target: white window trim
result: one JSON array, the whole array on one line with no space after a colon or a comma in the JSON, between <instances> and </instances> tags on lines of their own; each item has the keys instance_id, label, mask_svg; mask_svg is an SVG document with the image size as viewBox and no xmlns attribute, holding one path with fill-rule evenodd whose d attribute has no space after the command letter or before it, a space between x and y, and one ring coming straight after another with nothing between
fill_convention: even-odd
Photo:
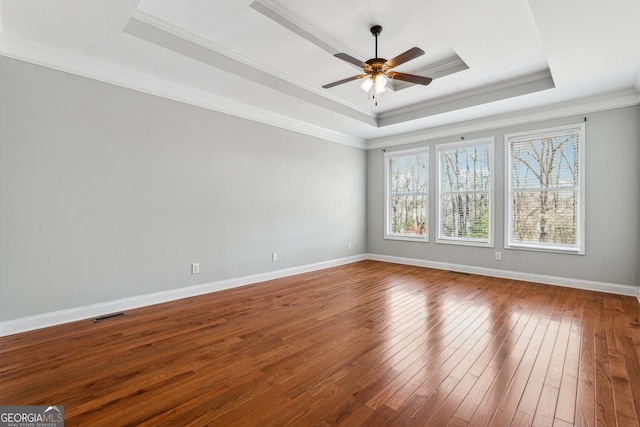
<instances>
[{"instance_id":1,"label":"white window trim","mask_svg":"<svg viewBox=\"0 0 640 427\"><path fill-rule=\"evenodd\" d=\"M384 168L383 175L384 183L383 187L384 195L384 202L383 235L385 240L394 240L429 243L429 226L430 218L429 216L430 190L429 173L431 160L429 154L429 146L410 149L384 152ZM389 194L388 196L389 186L388 179L389 167L387 159L390 157L394 157L410 155L417 153L426 153L427 157L427 174L425 218L425 236L414 236L391 234L389 232Z\"/></svg>"},{"instance_id":2,"label":"white window trim","mask_svg":"<svg viewBox=\"0 0 640 427\"><path fill-rule=\"evenodd\" d=\"M538 129L515 133L505 134L504 138L505 152L505 204L504 239L505 249L524 250L531 251L568 254L585 255L585 192L585 123L581 123ZM574 128L580 128L579 153L579 160L580 164L579 173L579 189L578 242L577 248L565 248L558 246L552 247L545 245L540 245L511 242L511 231L512 224L511 211L512 207L511 198L511 164L509 139L511 138L565 130Z\"/></svg>"},{"instance_id":3,"label":"white window trim","mask_svg":"<svg viewBox=\"0 0 640 427\"><path fill-rule=\"evenodd\" d=\"M437 187L436 192L436 218L435 227L436 243L469 246L494 248L494 217L495 195L495 150L494 137L486 137L472 140L439 144L435 146L436 178ZM489 161L490 167L490 181L489 210L488 214L489 218L489 227L488 240L451 238L440 236L440 224L442 212L441 199L441 172L440 152L447 149L467 147L476 145L490 145Z\"/></svg>"}]
</instances>

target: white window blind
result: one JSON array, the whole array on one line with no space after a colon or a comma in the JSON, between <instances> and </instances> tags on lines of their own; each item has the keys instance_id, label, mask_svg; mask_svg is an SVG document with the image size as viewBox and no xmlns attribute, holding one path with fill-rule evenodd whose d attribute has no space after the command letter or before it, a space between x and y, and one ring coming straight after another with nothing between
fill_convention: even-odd
<instances>
[{"instance_id":1,"label":"white window blind","mask_svg":"<svg viewBox=\"0 0 640 427\"><path fill-rule=\"evenodd\" d=\"M428 221L427 217L428 195L428 148L424 147L419 149L388 152L384 154L385 168L385 238L410 240L427 241L428 237Z\"/></svg>"},{"instance_id":2,"label":"white window blind","mask_svg":"<svg viewBox=\"0 0 640 427\"><path fill-rule=\"evenodd\" d=\"M438 203L437 242L485 246L493 246L492 227L493 138L485 138L467 142L443 144L436 146L438 165Z\"/></svg>"},{"instance_id":3,"label":"white window blind","mask_svg":"<svg viewBox=\"0 0 640 427\"><path fill-rule=\"evenodd\" d=\"M508 212L507 246L513 248L545 250L584 253L584 195L583 175L584 167L584 124L572 126L548 129L524 133L505 135L505 141L507 146L509 199Z\"/></svg>"}]
</instances>

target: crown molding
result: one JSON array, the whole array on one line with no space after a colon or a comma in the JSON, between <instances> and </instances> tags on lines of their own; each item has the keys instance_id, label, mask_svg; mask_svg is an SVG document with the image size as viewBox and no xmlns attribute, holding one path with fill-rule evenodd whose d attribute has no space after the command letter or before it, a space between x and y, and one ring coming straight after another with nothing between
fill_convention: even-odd
<instances>
[{"instance_id":1,"label":"crown molding","mask_svg":"<svg viewBox=\"0 0 640 427\"><path fill-rule=\"evenodd\" d=\"M455 56L447 58L441 61L412 70L412 74L427 76L435 80L436 79L469 69L468 65L458 56L456 54ZM397 91L412 87L415 85L397 80L392 80L390 87L392 90Z\"/></svg>"},{"instance_id":2,"label":"crown molding","mask_svg":"<svg viewBox=\"0 0 640 427\"><path fill-rule=\"evenodd\" d=\"M443 104L444 103L452 102L510 88L525 85L543 80L551 79L551 83L553 86L552 76L549 70L547 69L539 72L517 77L507 80L503 80L492 84L486 85L469 90L465 90L460 92L402 108L386 112L379 115L380 120L390 119L398 115L403 115L427 108Z\"/></svg>"},{"instance_id":3,"label":"crown molding","mask_svg":"<svg viewBox=\"0 0 640 427\"><path fill-rule=\"evenodd\" d=\"M329 94L270 67L146 12L136 10L126 26L124 32L192 59L212 66L302 100L369 125L380 128L487 103L548 89L555 87L550 71L546 69L540 72L523 76L432 100L380 114L376 114ZM257 0L250 4L252 8L330 53L347 49L300 18L283 9L271 0ZM424 68L429 73L433 73L437 77L468 69L468 65L458 57L454 56ZM403 85L396 85L398 89L403 89Z\"/></svg>"},{"instance_id":4,"label":"crown molding","mask_svg":"<svg viewBox=\"0 0 640 427\"><path fill-rule=\"evenodd\" d=\"M4 31L4 25L3 4L3 0L0 0L0 33L1 35Z\"/></svg>"},{"instance_id":5,"label":"crown molding","mask_svg":"<svg viewBox=\"0 0 640 427\"><path fill-rule=\"evenodd\" d=\"M368 140L367 149L378 149L431 140L439 138L454 136L517 125L570 116L638 105L640 101L639 93L634 89L607 94L603 94L509 113L495 115L467 121L420 130L412 132Z\"/></svg>"},{"instance_id":6,"label":"crown molding","mask_svg":"<svg viewBox=\"0 0 640 427\"><path fill-rule=\"evenodd\" d=\"M309 96L315 97L311 102L368 124L375 125L375 114L364 108L335 96L319 88L308 84L284 72L273 68L212 41L145 12L136 9L123 31L128 34L206 64L231 72L236 75L304 100L310 101ZM194 45L201 47L205 51L190 48Z\"/></svg>"},{"instance_id":7,"label":"crown molding","mask_svg":"<svg viewBox=\"0 0 640 427\"><path fill-rule=\"evenodd\" d=\"M362 149L366 147L366 140L330 130L263 109L204 91L176 83L104 61L84 56L43 43L4 32L0 36L0 55L69 73L188 104L228 114L330 141Z\"/></svg>"},{"instance_id":8,"label":"crown molding","mask_svg":"<svg viewBox=\"0 0 640 427\"><path fill-rule=\"evenodd\" d=\"M357 57L357 54L341 43L326 34L305 20L271 0L255 0L248 6L251 8L284 27L318 47L332 55L341 52ZM357 65L349 64L357 69L361 69Z\"/></svg>"},{"instance_id":9,"label":"crown molding","mask_svg":"<svg viewBox=\"0 0 640 427\"><path fill-rule=\"evenodd\" d=\"M556 88L549 70L544 71L480 87L472 90L460 92L403 108L380 114L378 120L378 126L382 127L453 111L523 95L554 88Z\"/></svg>"},{"instance_id":10,"label":"crown molding","mask_svg":"<svg viewBox=\"0 0 640 427\"><path fill-rule=\"evenodd\" d=\"M137 10L133 15L125 27L123 32L192 59L228 72L240 77L312 104L321 107L371 126L380 127L413 120L428 115L437 114L459 108L459 100L463 98L464 106L468 106L504 98L554 87L549 72L544 76L549 81L543 86L535 85L543 79L539 78L534 82L527 80L527 88L520 78L482 88L481 93L482 97L474 97L478 92L456 95L415 105L409 108L396 109L385 114L376 114L303 82L216 43L145 12ZM469 68L460 58L452 57L428 67L439 75L446 75ZM296 34L306 34L306 30L300 29ZM292 23L287 28L299 28ZM513 90L519 84L517 92ZM283 18L278 23L282 24Z\"/></svg>"},{"instance_id":11,"label":"crown molding","mask_svg":"<svg viewBox=\"0 0 640 427\"><path fill-rule=\"evenodd\" d=\"M580 114L635 105L640 103L639 91L633 89L609 94L594 96L566 102L440 126L380 138L364 139L333 131L247 104L153 76L111 63L88 57L40 42L14 35L5 31L0 34L0 55L116 85L258 122L360 149L377 149L474 132ZM428 105L423 104L398 114L416 113L420 108L440 108L437 104L447 100L441 99ZM503 82L490 88L482 89L471 95L480 96L495 89L509 87L509 82ZM543 73L510 82L521 84L545 78ZM447 97L449 101L455 102L466 97L458 97ZM399 112L390 112L380 120L388 119ZM2 10L2 0L0 0L0 19ZM420 117L426 117L423 110ZM640 77L636 86L640 86Z\"/></svg>"}]
</instances>

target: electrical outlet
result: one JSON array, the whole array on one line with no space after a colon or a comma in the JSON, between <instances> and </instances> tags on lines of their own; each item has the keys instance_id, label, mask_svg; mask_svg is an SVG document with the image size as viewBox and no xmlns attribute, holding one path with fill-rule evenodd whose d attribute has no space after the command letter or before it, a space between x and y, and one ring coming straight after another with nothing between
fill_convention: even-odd
<instances>
[{"instance_id":1,"label":"electrical outlet","mask_svg":"<svg viewBox=\"0 0 640 427\"><path fill-rule=\"evenodd\" d=\"M347 245L347 250L350 251L352 250L352 245L353 244L349 243Z\"/></svg>"},{"instance_id":2,"label":"electrical outlet","mask_svg":"<svg viewBox=\"0 0 640 427\"><path fill-rule=\"evenodd\" d=\"M501 259L501 252L495 252L495 260L500 261Z\"/></svg>"},{"instance_id":3,"label":"electrical outlet","mask_svg":"<svg viewBox=\"0 0 640 427\"><path fill-rule=\"evenodd\" d=\"M276 252L272 253L272 262L277 262L278 258L278 253L274 253Z\"/></svg>"},{"instance_id":4,"label":"electrical outlet","mask_svg":"<svg viewBox=\"0 0 640 427\"><path fill-rule=\"evenodd\" d=\"M191 266L191 273L194 274L199 274L199 263L193 263Z\"/></svg>"}]
</instances>

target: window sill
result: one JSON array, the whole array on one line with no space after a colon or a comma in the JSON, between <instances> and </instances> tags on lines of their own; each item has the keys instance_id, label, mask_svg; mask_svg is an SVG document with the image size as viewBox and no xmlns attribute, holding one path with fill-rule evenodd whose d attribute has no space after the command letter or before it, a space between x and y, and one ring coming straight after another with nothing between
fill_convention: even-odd
<instances>
[{"instance_id":1,"label":"window sill","mask_svg":"<svg viewBox=\"0 0 640 427\"><path fill-rule=\"evenodd\" d=\"M504 249L513 250L518 250L538 252L554 253L558 254L579 255L585 255L585 251L578 248L568 248L548 247L538 246L522 245L506 244Z\"/></svg>"},{"instance_id":2,"label":"window sill","mask_svg":"<svg viewBox=\"0 0 640 427\"><path fill-rule=\"evenodd\" d=\"M489 242L483 241L464 240L454 239L445 239L439 238L441 239L436 239L436 243L441 244L457 245L464 246L482 247L487 248L493 248L496 246L490 240Z\"/></svg>"},{"instance_id":3,"label":"window sill","mask_svg":"<svg viewBox=\"0 0 640 427\"><path fill-rule=\"evenodd\" d=\"M428 243L429 241L427 237L417 237L403 236L389 235L385 235L384 238L386 240L408 241L413 242L424 243Z\"/></svg>"}]
</instances>

